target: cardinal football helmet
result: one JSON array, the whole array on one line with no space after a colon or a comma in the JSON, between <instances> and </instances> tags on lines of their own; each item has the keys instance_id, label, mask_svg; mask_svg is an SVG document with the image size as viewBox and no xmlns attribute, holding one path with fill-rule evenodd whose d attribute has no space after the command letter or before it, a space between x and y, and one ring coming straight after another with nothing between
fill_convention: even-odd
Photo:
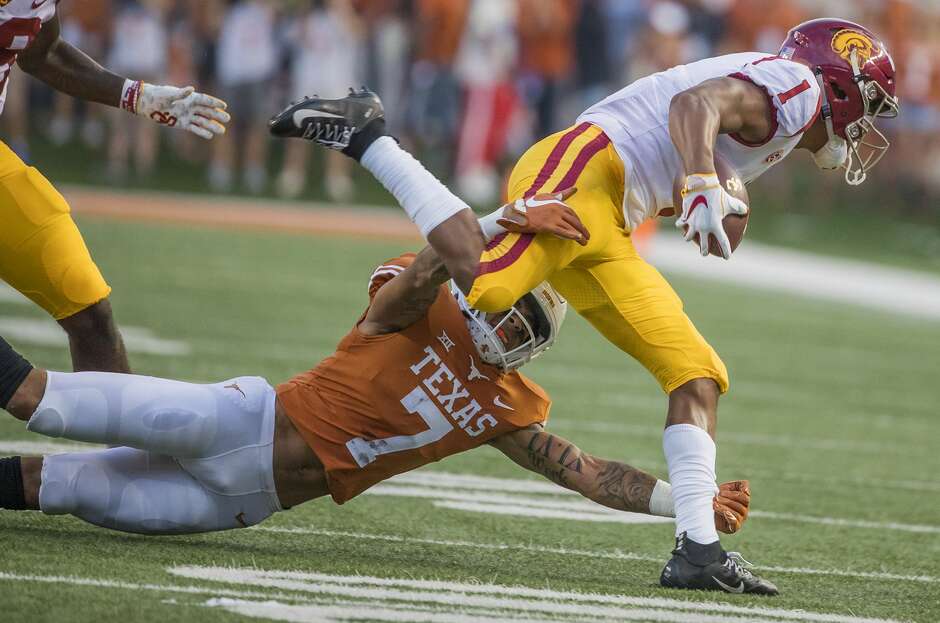
<instances>
[{"instance_id":1,"label":"cardinal football helmet","mask_svg":"<svg viewBox=\"0 0 940 623\"><path fill-rule=\"evenodd\" d=\"M805 22L793 28L782 46L778 56L804 63L814 71L825 97L821 110L831 141L834 135L845 139L849 148L845 177L847 184L858 185L864 181L869 170L882 158L890 144L886 137L875 125L877 118L896 117L899 111L898 99L895 95L895 65L883 41L866 28L846 20L823 18Z\"/></svg>"}]
</instances>

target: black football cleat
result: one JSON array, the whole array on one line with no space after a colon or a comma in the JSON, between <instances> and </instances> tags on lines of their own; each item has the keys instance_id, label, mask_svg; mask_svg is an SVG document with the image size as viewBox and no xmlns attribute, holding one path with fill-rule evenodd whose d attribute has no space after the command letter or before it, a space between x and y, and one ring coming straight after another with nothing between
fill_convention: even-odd
<instances>
[{"instance_id":1,"label":"black football cleat","mask_svg":"<svg viewBox=\"0 0 940 623\"><path fill-rule=\"evenodd\" d=\"M373 121L384 118L384 109L381 101L375 93L363 87L359 92L351 89L349 95L340 99L321 99L315 96L305 98L298 102L293 102L269 121L269 129L271 134L278 137L294 137L307 139L329 148L342 151L348 148L354 135L360 132Z\"/></svg>"},{"instance_id":2,"label":"black football cleat","mask_svg":"<svg viewBox=\"0 0 940 623\"><path fill-rule=\"evenodd\" d=\"M744 565L749 564L736 552L726 553L721 547L719 542L703 545L690 540L684 533L676 538L676 547L672 552L673 556L663 568L660 579L660 584L665 587L674 588L717 591L765 595L777 595L779 591L774 584L752 573Z\"/></svg>"}]
</instances>

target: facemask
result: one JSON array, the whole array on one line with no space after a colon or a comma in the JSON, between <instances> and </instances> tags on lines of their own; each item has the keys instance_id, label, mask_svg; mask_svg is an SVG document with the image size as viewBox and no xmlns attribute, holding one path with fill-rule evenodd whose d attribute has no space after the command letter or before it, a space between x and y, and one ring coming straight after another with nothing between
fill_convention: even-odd
<instances>
[{"instance_id":1,"label":"facemask","mask_svg":"<svg viewBox=\"0 0 940 623\"><path fill-rule=\"evenodd\" d=\"M813 158L817 166L821 169L827 170L836 169L843 165L848 157L848 146L845 140L838 136L832 136L826 144L818 150L813 153Z\"/></svg>"}]
</instances>

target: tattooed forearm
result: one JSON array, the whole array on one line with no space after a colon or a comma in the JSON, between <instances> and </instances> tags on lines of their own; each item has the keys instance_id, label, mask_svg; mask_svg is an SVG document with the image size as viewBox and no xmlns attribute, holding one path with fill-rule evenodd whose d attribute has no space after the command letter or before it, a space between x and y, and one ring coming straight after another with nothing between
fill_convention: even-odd
<instances>
[{"instance_id":1,"label":"tattooed forearm","mask_svg":"<svg viewBox=\"0 0 940 623\"><path fill-rule=\"evenodd\" d=\"M607 461L598 475L597 480L597 494L596 501L610 507L627 511L649 513L649 502L656 480L653 476L624 464L611 461Z\"/></svg>"},{"instance_id":2,"label":"tattooed forearm","mask_svg":"<svg viewBox=\"0 0 940 623\"><path fill-rule=\"evenodd\" d=\"M583 469L580 449L571 443L544 432L533 433L527 445L527 455L532 469L558 484L567 488L576 489L569 481L570 474L581 474Z\"/></svg>"}]
</instances>

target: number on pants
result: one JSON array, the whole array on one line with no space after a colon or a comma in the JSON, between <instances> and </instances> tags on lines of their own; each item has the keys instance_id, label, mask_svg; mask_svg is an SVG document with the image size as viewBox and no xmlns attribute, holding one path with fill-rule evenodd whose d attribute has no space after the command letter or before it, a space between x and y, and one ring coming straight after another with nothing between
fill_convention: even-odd
<instances>
[{"instance_id":1,"label":"number on pants","mask_svg":"<svg viewBox=\"0 0 940 623\"><path fill-rule=\"evenodd\" d=\"M354 438L346 443L347 448L360 467L364 467L374 461L380 455L419 448L437 441L453 430L453 426L421 387L417 386L399 402L411 414L418 414L429 428L414 435L402 435L373 440Z\"/></svg>"}]
</instances>

